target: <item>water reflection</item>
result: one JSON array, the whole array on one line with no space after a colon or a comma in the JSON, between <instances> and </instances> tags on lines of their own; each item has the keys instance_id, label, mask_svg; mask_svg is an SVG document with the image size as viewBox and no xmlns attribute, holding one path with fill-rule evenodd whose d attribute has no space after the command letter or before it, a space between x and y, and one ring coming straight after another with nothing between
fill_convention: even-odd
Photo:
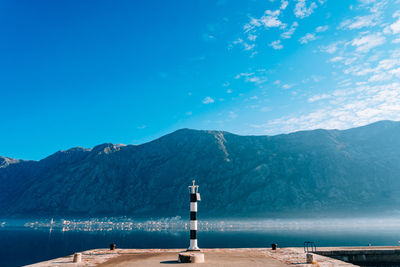
<instances>
[{"instance_id":1,"label":"water reflection","mask_svg":"<svg viewBox=\"0 0 400 267\"><path fill-rule=\"evenodd\" d=\"M400 219L395 218L365 219L330 219L253 219L239 220L235 219L227 220L199 220L199 231L239 231L288 230L323 230L327 231L336 230L369 230L393 230L400 229ZM22 227L32 229L40 229L59 230L63 232L72 231L81 231L85 232L98 231L115 231L113 230L128 231L165 232L187 231L189 228L189 221L177 216L175 217L144 220L135 219L127 217L111 217L83 219L52 219L24 220L20 219L16 220L0 220L0 228L9 228Z\"/></svg>"}]
</instances>

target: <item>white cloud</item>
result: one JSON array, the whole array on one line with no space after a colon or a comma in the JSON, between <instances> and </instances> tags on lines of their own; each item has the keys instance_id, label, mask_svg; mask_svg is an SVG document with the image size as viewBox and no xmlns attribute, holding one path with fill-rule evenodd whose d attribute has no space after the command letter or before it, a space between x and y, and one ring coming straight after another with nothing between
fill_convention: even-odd
<instances>
[{"instance_id":1,"label":"white cloud","mask_svg":"<svg viewBox=\"0 0 400 267\"><path fill-rule=\"evenodd\" d=\"M235 79L238 79L242 77L248 77L254 75L254 72L250 73L242 72L244 73L237 74L235 77Z\"/></svg>"},{"instance_id":2,"label":"white cloud","mask_svg":"<svg viewBox=\"0 0 400 267\"><path fill-rule=\"evenodd\" d=\"M295 85L291 84L286 84L282 85L282 88L287 89L289 89L293 87Z\"/></svg>"},{"instance_id":3,"label":"white cloud","mask_svg":"<svg viewBox=\"0 0 400 267\"><path fill-rule=\"evenodd\" d=\"M249 39L247 40L254 41L256 40L258 36L254 34L250 34L252 33L248 34L247 38Z\"/></svg>"},{"instance_id":4,"label":"white cloud","mask_svg":"<svg viewBox=\"0 0 400 267\"><path fill-rule=\"evenodd\" d=\"M256 83L260 83L261 81L261 79L259 77L255 76L251 77L246 77L245 81L247 82Z\"/></svg>"},{"instance_id":5,"label":"white cloud","mask_svg":"<svg viewBox=\"0 0 400 267\"><path fill-rule=\"evenodd\" d=\"M265 70L261 69L262 70L257 70L256 72L252 72L246 73L246 72L238 74L233 78L238 79L239 79L243 77L245 82L248 82L256 84L261 84L267 81L267 79L264 73L265 73Z\"/></svg>"},{"instance_id":6,"label":"white cloud","mask_svg":"<svg viewBox=\"0 0 400 267\"><path fill-rule=\"evenodd\" d=\"M308 130L321 128L326 129L344 129L363 125L381 120L400 120L400 83L389 83L391 84L372 86L361 86L353 90L349 90L343 97L336 96L333 105L328 104L323 107L305 114L293 115L278 118L261 125L253 125L253 127L265 128L265 132L272 134L286 132L291 132L301 130ZM322 98L329 97L321 95Z\"/></svg>"},{"instance_id":7,"label":"white cloud","mask_svg":"<svg viewBox=\"0 0 400 267\"><path fill-rule=\"evenodd\" d=\"M229 95L230 93L231 95L232 91L231 89L227 89L226 91Z\"/></svg>"},{"instance_id":8,"label":"white cloud","mask_svg":"<svg viewBox=\"0 0 400 267\"><path fill-rule=\"evenodd\" d=\"M231 111L230 111L228 117L229 115L229 118L233 120L234 118L235 120L238 116L235 112Z\"/></svg>"},{"instance_id":9,"label":"white cloud","mask_svg":"<svg viewBox=\"0 0 400 267\"><path fill-rule=\"evenodd\" d=\"M279 14L280 16L280 11L278 10L272 12L272 11L267 10L265 15L262 17L261 17L260 21L264 27L268 28L271 27L280 27L284 25L278 18Z\"/></svg>"},{"instance_id":10,"label":"white cloud","mask_svg":"<svg viewBox=\"0 0 400 267\"><path fill-rule=\"evenodd\" d=\"M319 82L325 78L324 76L315 75L311 75L311 79L315 82Z\"/></svg>"},{"instance_id":11,"label":"white cloud","mask_svg":"<svg viewBox=\"0 0 400 267\"><path fill-rule=\"evenodd\" d=\"M400 78L400 68L395 68L397 69L392 69L390 72L390 74L395 75L399 78Z\"/></svg>"},{"instance_id":12,"label":"white cloud","mask_svg":"<svg viewBox=\"0 0 400 267\"><path fill-rule=\"evenodd\" d=\"M204 98L202 102L204 104L210 104L215 102L216 101L212 98L208 96Z\"/></svg>"},{"instance_id":13,"label":"white cloud","mask_svg":"<svg viewBox=\"0 0 400 267\"><path fill-rule=\"evenodd\" d=\"M317 39L316 33L319 33L327 31L329 28L329 26L325 25L323 26L318 26L313 33L308 33L304 36L299 39L299 41L301 44L305 44L309 42Z\"/></svg>"},{"instance_id":14,"label":"white cloud","mask_svg":"<svg viewBox=\"0 0 400 267\"><path fill-rule=\"evenodd\" d=\"M396 58L391 58L389 59L384 59L380 61L379 62L376 68L376 70L388 70L396 66L400 65L400 59Z\"/></svg>"},{"instance_id":15,"label":"white cloud","mask_svg":"<svg viewBox=\"0 0 400 267\"><path fill-rule=\"evenodd\" d=\"M280 9L283 10L285 10L289 3L288 1L282 0L281 3Z\"/></svg>"},{"instance_id":16,"label":"white cloud","mask_svg":"<svg viewBox=\"0 0 400 267\"><path fill-rule=\"evenodd\" d=\"M279 18L282 10L286 9L289 3L289 2L285 0L281 0L281 4L279 9L275 10L265 10L264 14L259 18L251 17L249 22L244 25L243 28L244 34L247 36L244 38L239 38L228 45L228 49L230 49L235 45L240 44L243 48L244 51L250 51L251 53L250 57L254 57L259 51L255 51L256 43L255 43L259 36L262 29L267 30L271 28L279 28L282 30L286 28L287 24L282 22ZM294 23L291 30L283 36L290 36L294 31L297 26L297 23ZM279 46L274 47L280 47Z\"/></svg>"},{"instance_id":17,"label":"white cloud","mask_svg":"<svg viewBox=\"0 0 400 267\"><path fill-rule=\"evenodd\" d=\"M347 128L364 124L381 119L400 119L400 61L400 49L396 49L396 45L383 45L388 41L394 43L400 43L400 35L388 36L400 32L400 11L391 17L392 12L387 16L387 10L382 10L382 6L379 2L388 2L384 0L359 0L364 2L359 5L355 6L352 12L362 14L342 23L340 27L350 31L333 31L325 25L321 25L303 36L294 35L301 20L294 18L298 21L290 24L285 28L275 25L275 29L280 27L280 38L268 45L276 49L282 49L284 40L294 37L303 44L316 40L323 41L321 37L327 34L328 28L334 35L330 36L334 42L322 44L319 49L332 55L324 55L321 60L331 65L330 76L326 77L329 87L323 91L319 86L328 86L324 83L315 83L321 79L317 75L314 79L310 74L306 77L309 93L305 88L305 84L301 84L298 90L289 90L290 101L307 102L308 109L304 108L301 113L296 113L301 109L296 109L294 114L268 121L261 126L271 132L279 133L283 131L291 132L296 130L322 128ZM303 18L310 15L319 4L317 0L295 0L290 8L297 9L296 17ZM240 76L245 82L252 82L257 85L261 76L254 70L247 76ZM250 97L244 99L249 101L247 108L252 108L251 103L258 104L257 111L264 105L264 96L261 101L250 101ZM274 16L279 19L285 19L283 12L270 11L269 15L265 12L264 16ZM266 28L265 23L260 20L256 20L253 25L257 31ZM291 87L288 83L271 80L277 88ZM260 90L257 94L267 95L267 88L263 86L257 86ZM260 34L251 30L246 34ZM284 20L278 20L283 24L288 23ZM300 82L304 77L292 82ZM292 91L296 91L297 95L291 94ZM385 58L388 53L392 55ZM335 89L330 90L330 86ZM398 58L393 55L397 54Z\"/></svg>"},{"instance_id":18,"label":"white cloud","mask_svg":"<svg viewBox=\"0 0 400 267\"><path fill-rule=\"evenodd\" d=\"M258 36L249 33L248 36L249 42L245 42L242 38L239 38L232 42L228 47L228 49L230 49L234 46L232 45L241 45L245 51L249 51L254 50L255 46L255 44L253 43L257 37ZM253 53L257 53L255 50Z\"/></svg>"},{"instance_id":19,"label":"white cloud","mask_svg":"<svg viewBox=\"0 0 400 267\"><path fill-rule=\"evenodd\" d=\"M382 59L376 62L376 66L372 66L370 62L366 62L354 65L344 70L344 74L351 74L360 77L370 75L367 82L377 82L386 81L391 79L394 73L393 71L400 66L400 57L395 55L395 53L391 53L391 58Z\"/></svg>"},{"instance_id":20,"label":"white cloud","mask_svg":"<svg viewBox=\"0 0 400 267\"><path fill-rule=\"evenodd\" d=\"M306 0L297 0L297 2L294 11L295 16L300 18L304 18L309 16L313 13L314 9L318 6L314 3L316 2L311 2L309 6L307 8Z\"/></svg>"},{"instance_id":21,"label":"white cloud","mask_svg":"<svg viewBox=\"0 0 400 267\"><path fill-rule=\"evenodd\" d=\"M353 29L360 29L366 27L371 27L377 25L379 21L379 16L376 14L371 14L373 15L359 16L354 17L356 18L346 20L342 22L339 28L343 28L352 30Z\"/></svg>"},{"instance_id":22,"label":"white cloud","mask_svg":"<svg viewBox=\"0 0 400 267\"><path fill-rule=\"evenodd\" d=\"M342 42L344 41L338 41L340 42L336 42L329 44L330 45L320 47L320 49L322 52L326 52L330 54L331 54L335 53L338 49L338 46L344 43Z\"/></svg>"},{"instance_id":23,"label":"white cloud","mask_svg":"<svg viewBox=\"0 0 400 267\"><path fill-rule=\"evenodd\" d=\"M239 38L237 40L233 41L233 44L237 45L235 44L239 44L243 43L243 39Z\"/></svg>"},{"instance_id":24,"label":"white cloud","mask_svg":"<svg viewBox=\"0 0 400 267\"><path fill-rule=\"evenodd\" d=\"M315 31L318 33L319 32L324 32L328 30L329 28L329 26L327 25L323 25L325 26L321 26L317 27Z\"/></svg>"},{"instance_id":25,"label":"white cloud","mask_svg":"<svg viewBox=\"0 0 400 267\"><path fill-rule=\"evenodd\" d=\"M245 24L244 28L245 32L248 32L253 30L256 28L263 26L266 28L282 27L282 28L286 27L286 24L282 23L278 18L281 12L280 10L270 11L272 10L266 10L264 14L261 18L257 19L255 18L251 18L249 23Z\"/></svg>"},{"instance_id":26,"label":"white cloud","mask_svg":"<svg viewBox=\"0 0 400 267\"><path fill-rule=\"evenodd\" d=\"M395 38L397 39L392 40L392 43L396 44L400 43L400 38Z\"/></svg>"},{"instance_id":27,"label":"white cloud","mask_svg":"<svg viewBox=\"0 0 400 267\"><path fill-rule=\"evenodd\" d=\"M385 37L378 33L379 34L370 34L359 38L355 38L352 42L352 46L357 46L356 50L359 52L367 52L371 49L375 47L379 46L385 43L386 40Z\"/></svg>"},{"instance_id":28,"label":"white cloud","mask_svg":"<svg viewBox=\"0 0 400 267\"><path fill-rule=\"evenodd\" d=\"M270 46L277 50L282 49L283 47L282 43L281 45L281 40L278 40L274 41L268 45Z\"/></svg>"},{"instance_id":29,"label":"white cloud","mask_svg":"<svg viewBox=\"0 0 400 267\"><path fill-rule=\"evenodd\" d=\"M301 44L305 44L311 41L316 40L316 38L315 34L309 33L307 33L307 34L299 39L299 41Z\"/></svg>"},{"instance_id":30,"label":"white cloud","mask_svg":"<svg viewBox=\"0 0 400 267\"><path fill-rule=\"evenodd\" d=\"M386 81L392 78L392 75L384 72L380 72L382 73L378 73L371 76L368 80L368 82L375 82Z\"/></svg>"},{"instance_id":31,"label":"white cloud","mask_svg":"<svg viewBox=\"0 0 400 267\"><path fill-rule=\"evenodd\" d=\"M341 61L345 58L344 57L338 56L336 57L334 57L330 59L330 62L336 62Z\"/></svg>"},{"instance_id":32,"label":"white cloud","mask_svg":"<svg viewBox=\"0 0 400 267\"><path fill-rule=\"evenodd\" d=\"M400 33L400 17L396 22L390 25L390 28L393 34L397 34Z\"/></svg>"},{"instance_id":33,"label":"white cloud","mask_svg":"<svg viewBox=\"0 0 400 267\"><path fill-rule=\"evenodd\" d=\"M243 30L246 37L239 38L228 45L228 49L232 49L233 45L241 44L245 51L250 51L251 54L250 57L254 57L259 51L255 51L256 44L255 43L259 36L262 30L268 30L272 28L278 28L282 31L286 29L288 25L281 20L280 17L284 9L286 9L290 2L287 0L281 0L280 3L279 9L273 10L265 10L263 15L259 18L255 17L251 17L248 23L243 26ZM302 18L311 14L316 5L314 2L307 7L305 3L306 0L298 0L296 12ZM291 37L295 31L298 25L298 22L293 22L289 30L283 32L281 36L283 39L287 39ZM280 41L276 41L269 45L276 49L282 49L283 47ZM271 1L274 2L275 0Z\"/></svg>"},{"instance_id":34,"label":"white cloud","mask_svg":"<svg viewBox=\"0 0 400 267\"><path fill-rule=\"evenodd\" d=\"M347 65L345 66L350 65L357 60L357 57L349 57L351 58L347 58L344 60L344 64Z\"/></svg>"},{"instance_id":35,"label":"white cloud","mask_svg":"<svg viewBox=\"0 0 400 267\"><path fill-rule=\"evenodd\" d=\"M369 5L353 7L358 11L366 7L371 13L364 16L358 16L342 23L341 27L352 31L337 34L338 39L342 35L350 39L335 42L318 48L322 51L333 55L327 62L332 63L332 67L340 71L332 71L332 82L337 81L334 85L335 91L328 90L319 94L309 94L306 100L313 109L268 121L261 126L266 129L266 133L277 133L320 128L348 128L358 126L385 119L400 120L400 61L400 49L396 49L396 46L392 45L392 49L387 49L384 45L389 37L382 30L386 27L388 34L400 33L400 11L394 15L395 19L389 18L388 22L382 21L387 18L382 7L388 2L384 0L365 0L362 4ZM368 28L366 27L376 27L376 32L370 30L362 32L357 30ZM400 43L400 38L398 34L389 40ZM314 32L309 33L315 35L320 29L316 28ZM305 38L301 41L306 42L309 38ZM310 86L311 93L315 90Z\"/></svg>"},{"instance_id":36,"label":"white cloud","mask_svg":"<svg viewBox=\"0 0 400 267\"><path fill-rule=\"evenodd\" d=\"M244 50L251 50L255 48L255 44L253 44L243 43L244 47Z\"/></svg>"},{"instance_id":37,"label":"white cloud","mask_svg":"<svg viewBox=\"0 0 400 267\"><path fill-rule=\"evenodd\" d=\"M310 103L325 99L331 98L332 96L328 94L321 94L319 95L310 96L312 97L308 98L308 102L310 102Z\"/></svg>"},{"instance_id":38,"label":"white cloud","mask_svg":"<svg viewBox=\"0 0 400 267\"><path fill-rule=\"evenodd\" d=\"M291 38L291 37L294 33L297 27L298 27L298 23L297 22L293 22L289 29L281 34L281 36L283 39L287 39Z\"/></svg>"}]
</instances>

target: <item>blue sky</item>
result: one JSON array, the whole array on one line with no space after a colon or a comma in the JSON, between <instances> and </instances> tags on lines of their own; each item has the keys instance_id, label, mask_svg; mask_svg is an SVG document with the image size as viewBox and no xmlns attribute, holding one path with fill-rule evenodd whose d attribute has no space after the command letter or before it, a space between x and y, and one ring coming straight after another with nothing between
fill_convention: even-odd
<instances>
[{"instance_id":1,"label":"blue sky","mask_svg":"<svg viewBox=\"0 0 400 267\"><path fill-rule=\"evenodd\" d=\"M400 1L374 0L335 1L331 0L257 1L209 0L153 1L11 1L0 1L0 103L2 118L0 126L0 155L28 159L40 159L57 151L76 146L90 147L105 142L132 144L140 144L180 128L209 129L225 130L240 134L270 135L317 128L344 129L384 119L400 120Z\"/></svg>"}]
</instances>

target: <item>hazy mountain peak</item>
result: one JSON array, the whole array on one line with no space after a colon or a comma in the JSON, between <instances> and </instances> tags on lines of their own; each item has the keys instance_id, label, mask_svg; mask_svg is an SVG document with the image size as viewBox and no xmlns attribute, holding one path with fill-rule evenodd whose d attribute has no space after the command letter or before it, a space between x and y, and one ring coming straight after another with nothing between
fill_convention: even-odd
<instances>
[{"instance_id":1,"label":"hazy mountain peak","mask_svg":"<svg viewBox=\"0 0 400 267\"><path fill-rule=\"evenodd\" d=\"M19 162L21 161L16 159L5 157L0 156L0 168L4 168L10 165L10 164L14 164Z\"/></svg>"},{"instance_id":2,"label":"hazy mountain peak","mask_svg":"<svg viewBox=\"0 0 400 267\"><path fill-rule=\"evenodd\" d=\"M91 152L98 153L102 153L107 154L118 151L123 147L127 146L123 144L115 144L109 143L105 143L96 146L91 149Z\"/></svg>"}]
</instances>

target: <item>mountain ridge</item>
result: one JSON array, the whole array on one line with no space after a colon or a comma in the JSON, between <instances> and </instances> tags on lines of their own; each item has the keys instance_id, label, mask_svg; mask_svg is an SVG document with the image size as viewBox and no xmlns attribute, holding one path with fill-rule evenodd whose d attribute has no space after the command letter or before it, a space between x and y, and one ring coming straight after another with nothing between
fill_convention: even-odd
<instances>
[{"instance_id":1,"label":"mountain ridge","mask_svg":"<svg viewBox=\"0 0 400 267\"><path fill-rule=\"evenodd\" d=\"M322 129L269 136L244 136L221 131L181 129L141 145L125 145L106 143L90 148L77 147L55 153L38 161L16 160L0 157L0 216L108 216L115 215L144 216L167 216L184 215L187 211L187 187L194 177L198 180L203 197L201 208L205 216L281 216L311 212L323 214L333 213L393 211L400 202L400 152L397 148L400 143L400 122L383 121L347 130L326 130Z\"/></svg>"},{"instance_id":2,"label":"mountain ridge","mask_svg":"<svg viewBox=\"0 0 400 267\"><path fill-rule=\"evenodd\" d=\"M95 147L90 148L78 146L70 148L66 150L61 150L57 151L50 155L48 157L53 155L60 152L81 151L90 151L99 147L106 146L136 146L134 147L145 145L152 142L156 141L159 139L181 132L193 132L214 133L218 133L234 135L244 137L270 137L285 136L302 133L317 132L326 132L324 131L333 132L342 132L351 131L364 128L373 127L376 125L383 125L386 127L400 122L395 121L386 120L382 120L365 125L342 130L336 129L324 129L320 128L309 130L301 130L288 133L284 133L273 135L243 135L230 132L222 130L203 130L188 128L181 128L150 141L140 144L124 144L120 143L116 144L107 142L93 146ZM18 161L39 161L45 159L46 157L39 160L29 160L13 158L5 156L0 155L0 159L6 159Z\"/></svg>"}]
</instances>

